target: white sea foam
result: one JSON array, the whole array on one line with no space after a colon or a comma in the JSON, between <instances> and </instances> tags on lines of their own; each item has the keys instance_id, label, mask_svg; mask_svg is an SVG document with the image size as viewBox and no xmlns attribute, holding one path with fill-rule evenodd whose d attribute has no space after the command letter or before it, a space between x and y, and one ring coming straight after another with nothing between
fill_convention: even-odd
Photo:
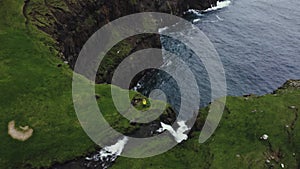
<instances>
[{"instance_id":1,"label":"white sea foam","mask_svg":"<svg viewBox=\"0 0 300 169\"><path fill-rule=\"evenodd\" d=\"M217 1L217 5L216 6L212 6L212 7L205 10L202 12L208 12L221 9L227 7L231 4L231 1L230 0L227 0L223 1Z\"/></svg>"},{"instance_id":2,"label":"white sea foam","mask_svg":"<svg viewBox=\"0 0 300 169\"><path fill-rule=\"evenodd\" d=\"M191 13L198 16L203 16L203 13L202 15L200 10L193 9L189 9L188 11L183 14L190 13Z\"/></svg>"},{"instance_id":3,"label":"white sea foam","mask_svg":"<svg viewBox=\"0 0 300 169\"><path fill-rule=\"evenodd\" d=\"M123 152L124 147L127 143L129 138L125 137L122 139L118 140L116 144L109 146L105 147L99 151L99 153L91 157L86 157L86 160L92 161L90 160L97 161L104 161L104 160L108 161L108 158L110 162L114 161L120 154L121 156L122 150Z\"/></svg>"},{"instance_id":4,"label":"white sea foam","mask_svg":"<svg viewBox=\"0 0 300 169\"><path fill-rule=\"evenodd\" d=\"M161 122L161 125L162 127L156 131L159 132L163 132L165 130L169 131L172 136L174 137L175 141L179 143L183 141L183 140L187 140L188 138L187 134L184 133L189 130L189 129L185 123L184 121L180 121L176 123L179 125L179 128L175 131L172 126L166 124Z\"/></svg>"},{"instance_id":5,"label":"white sea foam","mask_svg":"<svg viewBox=\"0 0 300 169\"><path fill-rule=\"evenodd\" d=\"M220 17L217 15L216 14L216 18L220 21L223 21L224 19Z\"/></svg>"},{"instance_id":6,"label":"white sea foam","mask_svg":"<svg viewBox=\"0 0 300 169\"><path fill-rule=\"evenodd\" d=\"M200 17L204 15L203 13L208 12L209 12L221 9L227 7L231 4L231 1L230 0L227 0L223 1L217 1L217 2L216 6L212 6L212 7L205 10L202 10L190 9L186 12L184 13L191 13ZM193 23L197 23L198 22L202 20L199 18L192 20ZM221 21L223 21L222 17L221 19L218 15L216 15L217 19Z\"/></svg>"},{"instance_id":7,"label":"white sea foam","mask_svg":"<svg viewBox=\"0 0 300 169\"><path fill-rule=\"evenodd\" d=\"M162 66L160 67L167 67L171 65L172 65L173 62L170 60L166 60Z\"/></svg>"},{"instance_id":8,"label":"white sea foam","mask_svg":"<svg viewBox=\"0 0 300 169\"><path fill-rule=\"evenodd\" d=\"M142 88L142 84L141 83L137 83L136 86L133 87L133 90L136 91L141 88Z\"/></svg>"},{"instance_id":9,"label":"white sea foam","mask_svg":"<svg viewBox=\"0 0 300 169\"><path fill-rule=\"evenodd\" d=\"M160 28L159 27L158 32L161 33L166 30L170 28L166 26L166 27Z\"/></svg>"},{"instance_id":10,"label":"white sea foam","mask_svg":"<svg viewBox=\"0 0 300 169\"><path fill-rule=\"evenodd\" d=\"M231 1L229 0L226 0L222 1L217 1L217 2L216 6L210 6L212 7L205 10L189 9L187 10L189 11L184 12L184 14L189 13L190 13L194 14L198 16L202 16L204 15L203 12L208 12L217 10L227 7L231 4Z\"/></svg>"},{"instance_id":11,"label":"white sea foam","mask_svg":"<svg viewBox=\"0 0 300 169\"><path fill-rule=\"evenodd\" d=\"M194 18L193 23L196 23L202 20L199 18L196 19L195 20Z\"/></svg>"}]
</instances>

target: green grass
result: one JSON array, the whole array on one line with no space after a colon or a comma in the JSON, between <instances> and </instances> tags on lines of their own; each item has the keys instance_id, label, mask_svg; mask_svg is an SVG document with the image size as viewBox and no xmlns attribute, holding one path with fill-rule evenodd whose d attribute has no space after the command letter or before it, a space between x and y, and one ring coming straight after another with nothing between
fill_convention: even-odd
<instances>
[{"instance_id":1,"label":"green grass","mask_svg":"<svg viewBox=\"0 0 300 169\"><path fill-rule=\"evenodd\" d=\"M85 152L90 151L94 149L94 145L81 129L73 109L71 94L71 81L72 73L66 65L60 68L56 66L62 62L56 57L56 52L50 52L49 47L51 46L52 40L32 27L25 28L25 20L22 15L22 1L16 1L2 0L0 9L1 15L6 19L0 20L0 37L1 41L0 50L0 63L1 67L0 84L0 91L1 95L0 100L0 136L1 140L0 147L1 151L0 156L0 168L23 168L27 166L35 167L48 166L55 161L62 162L81 155ZM24 142L13 140L7 133L7 125L10 120L15 120L17 125L28 125L34 129L34 134L30 139Z\"/></svg>"},{"instance_id":2,"label":"green grass","mask_svg":"<svg viewBox=\"0 0 300 169\"><path fill-rule=\"evenodd\" d=\"M72 71L57 57L57 51L53 48L54 42L51 38L31 25L25 26L25 19L22 15L23 1L0 0L0 13L3 17L0 21L0 38L1 42L0 49L0 134L0 168L36 168L49 166L56 162L63 162L85 154L91 151L95 150L95 145L83 131L77 119L73 106L71 90L72 82ZM114 108L110 95L106 94L110 91L110 85L97 85L96 90L101 99L99 99L100 107L104 115L111 124L122 132L129 132L137 128L137 126L131 126L128 121L121 117ZM16 120L16 126L24 126L28 125L34 129L33 136L24 142L14 140L7 134L8 126L8 121ZM137 94L131 91L131 97ZM62 64L62 67L58 67L57 64Z\"/></svg>"},{"instance_id":3,"label":"green grass","mask_svg":"<svg viewBox=\"0 0 300 169\"><path fill-rule=\"evenodd\" d=\"M288 108L293 105L300 108L300 89L290 89L277 91L277 95L270 94L260 97L253 96L246 100L244 97L228 97L226 107L227 107L220 124L213 137L203 144L198 143L199 132L194 132L189 140L177 146L171 150L161 155L144 159L130 159L122 157L118 158L112 168L116 169L127 168L138 169L142 168L149 169L172 169L176 168L180 169L201 168L221 169L226 168L238 169L243 168L260 169L269 167L265 163L271 152L267 142L259 139L263 134L267 133L274 152L280 151L284 156L278 162L271 160L275 168L280 168L281 163L285 164L286 168L297 168L299 163L300 143L299 133L300 131L300 125L297 120L293 133L294 135L289 143L287 131L286 125L290 125L295 118L295 110ZM207 113L207 108L200 110L201 114L198 120L203 119ZM296 158L292 155L296 152Z\"/></svg>"},{"instance_id":4,"label":"green grass","mask_svg":"<svg viewBox=\"0 0 300 169\"><path fill-rule=\"evenodd\" d=\"M0 0L0 13L2 17L0 21L0 120L0 151L0 168L10 169L19 168L37 168L49 166L56 162L63 162L85 154L95 149L95 145L82 130L74 111L71 92L72 72L57 56L57 51L53 48L54 42L50 37L30 25L25 26L25 19L22 15L23 1ZM283 163L289 168L297 168L300 160L299 153L300 153L299 124L297 120L291 139L289 141L287 131L291 132L291 128L286 128L295 118L294 110L287 107L293 105L300 108L300 89L287 88L278 91L276 95L268 95L261 97L251 97L247 100L242 97L227 97L227 109L215 134L204 144L198 144L199 131L193 133L190 139L164 154L146 159L129 159L122 157L118 158L113 168L130 168L134 169L147 168L155 169L196 168L267 168L265 161L271 152L266 142L258 140L262 134L267 133L274 152L280 151L283 155L279 162L272 161L275 167L279 169L279 164ZM98 102L105 118L120 132L129 132L135 130L138 126L133 126L118 113L113 106L110 93L110 85L96 85L96 92L100 97ZM34 129L33 136L24 142L13 140L7 133L7 125L10 120L15 120L17 125L23 126L28 125ZM207 108L200 110L201 115L198 120L203 122L207 113ZM128 52L128 44L122 44L124 53ZM139 94L131 92L130 97L143 97ZM109 58L106 64L114 64L114 58ZM140 104L137 109L144 109ZM56 67L61 63L63 67ZM295 152L297 157L292 157ZM113 49L111 53L117 53Z\"/></svg>"}]
</instances>

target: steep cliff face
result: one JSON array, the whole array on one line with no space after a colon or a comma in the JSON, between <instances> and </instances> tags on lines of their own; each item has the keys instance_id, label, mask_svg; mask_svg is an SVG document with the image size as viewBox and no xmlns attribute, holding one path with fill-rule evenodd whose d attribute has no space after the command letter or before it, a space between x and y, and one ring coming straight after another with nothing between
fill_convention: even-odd
<instances>
[{"instance_id":1,"label":"steep cliff face","mask_svg":"<svg viewBox=\"0 0 300 169\"><path fill-rule=\"evenodd\" d=\"M192 8L201 10L216 4L216 0L141 0L62 0L27 0L24 15L28 18L28 22L32 23L45 32L53 37L57 42L57 46L60 52L60 56L70 64L71 68L73 68L77 57L81 49L84 44L92 34L104 25L111 21L123 16L139 12L162 12L181 16L187 9ZM99 68L97 79L97 83L110 82L113 72L116 67L126 56L138 50L146 48L159 48L161 47L159 35L148 34L133 37L125 40L117 45L114 49L123 49L122 52L117 55L113 52L108 53Z\"/></svg>"},{"instance_id":2,"label":"steep cliff face","mask_svg":"<svg viewBox=\"0 0 300 169\"><path fill-rule=\"evenodd\" d=\"M183 4L184 7L187 8L202 10L209 8L212 6L216 6L217 2L217 0L186 0Z\"/></svg>"}]
</instances>

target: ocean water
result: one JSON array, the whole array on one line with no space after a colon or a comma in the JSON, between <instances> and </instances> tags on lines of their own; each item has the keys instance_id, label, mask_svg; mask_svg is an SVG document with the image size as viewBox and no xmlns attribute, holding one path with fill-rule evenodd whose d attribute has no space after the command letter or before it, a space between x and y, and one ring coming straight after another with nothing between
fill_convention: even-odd
<instances>
[{"instance_id":1,"label":"ocean water","mask_svg":"<svg viewBox=\"0 0 300 169\"><path fill-rule=\"evenodd\" d=\"M203 12L190 9L188 19L192 22L206 34L215 47L222 61L226 76L227 88L227 95L234 95L238 96L250 93L260 95L272 92L283 84L287 79L300 79L300 0L227 0L217 4L219 5ZM188 66L196 78L201 98L201 106L205 106L212 100L209 77L204 65L192 51L178 40L171 39L167 37L161 37L163 48L178 55ZM181 91L177 84L176 80L165 72L161 71L140 81L136 89L148 96L155 89L159 89L164 92L170 104L178 111L180 108L181 99L180 94ZM127 142L126 136L113 145L106 147L92 156L85 159L94 162L106 169L113 162L122 151ZM184 122L182 121L178 123L179 127L176 131L170 126L162 123L162 127L158 131L168 130L175 138L178 143L188 138L184 133L187 129ZM165 54L165 66L180 66ZM182 30L182 33L186 33L193 37L193 30ZM189 85L189 80L185 82Z\"/></svg>"},{"instance_id":2,"label":"ocean water","mask_svg":"<svg viewBox=\"0 0 300 169\"><path fill-rule=\"evenodd\" d=\"M273 91L279 87L288 79L300 79L300 0L228 0L217 7L204 11L189 10L190 14L188 18L192 22L206 34L215 47L222 61L226 76L227 90L227 95L233 95L238 96L248 94L262 95ZM188 49L179 42L162 36L162 44L165 49L176 54L188 63L197 79L199 90L201 97L201 106L205 106L211 101L210 88L210 84L207 73L203 64L197 59L193 52ZM164 91L170 103L178 110L180 106L180 89L173 78L162 72L161 72L145 81L141 81L143 87L139 90L146 95L153 89L160 89ZM190 30L182 30L189 34ZM166 58L166 62L173 63Z\"/></svg>"}]
</instances>

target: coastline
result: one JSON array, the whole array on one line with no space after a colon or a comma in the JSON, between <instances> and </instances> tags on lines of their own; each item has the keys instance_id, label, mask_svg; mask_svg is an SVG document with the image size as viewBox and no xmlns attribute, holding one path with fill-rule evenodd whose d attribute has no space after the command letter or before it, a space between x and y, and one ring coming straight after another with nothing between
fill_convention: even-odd
<instances>
[{"instance_id":1,"label":"coastline","mask_svg":"<svg viewBox=\"0 0 300 169\"><path fill-rule=\"evenodd\" d=\"M4 119L1 123L3 134L4 142L1 146L4 151L0 159L0 168L38 168L52 165L56 161L65 161L86 152L92 152L95 148L92 143L86 136L77 120L72 108L70 89L72 70L59 59L53 56L57 55L63 57L62 53L54 50L56 43L53 39L37 30L21 14L21 10L16 12L15 9L21 9L22 3L10 3L5 0L10 5L8 9L14 8L12 15L6 16L4 21L0 21L1 25L5 25L5 29L0 31L0 37L7 42L1 49L9 52L3 54L4 61L0 61L2 71L4 75L0 82L3 95L1 102L2 114ZM198 145L198 137L207 113L208 106L201 109L200 114L188 140L181 143L173 150L151 159L140 159L136 160L119 157L113 164L112 168L139 168L143 166L155 169L162 166L166 168L207 168L253 166L257 168L265 166L287 166L291 168L299 168L300 161L298 140L296 138L299 128L298 119L297 120L300 95L300 80L289 80L278 89L272 93L261 96L252 95L236 97L230 95L223 120L216 134L205 145ZM23 143L11 139L7 133L7 123L15 118L17 126L31 126L35 131L30 139ZM128 133L137 136L151 136L151 132L160 127L156 122L156 127L142 126L142 131L126 126L129 130L134 132ZM107 103L111 101L106 95L108 85L97 85L98 99ZM79 162L68 161L68 167L79 167L86 162L85 155L74 159ZM271 145L259 139L263 134L268 134ZM12 21L22 21L22 25L18 22L6 22L17 14L18 18ZM173 118L164 117L160 120L167 120L166 124L171 123ZM106 111L116 116L117 112L110 110ZM116 121L112 120L119 129L123 127L118 125ZM29 14L33 9L25 9ZM51 167L60 167L58 163ZM25 28L23 21L28 22ZM194 162L199 160L203 165ZM128 44L123 44L127 50ZM30 70L27 65L31 65ZM248 126L253 126L253 130Z\"/></svg>"},{"instance_id":2,"label":"coastline","mask_svg":"<svg viewBox=\"0 0 300 169\"><path fill-rule=\"evenodd\" d=\"M56 164L49 168L52 169L67 169L73 167L76 169L102 169L101 165L102 163L103 162L99 161L86 160L86 157L90 157L96 154L98 154L96 153L102 149L100 149L95 153L90 153L84 156L79 157L61 164ZM250 95L252 94L241 96L228 96L228 98L232 98L243 101L243 100L246 101L254 99L262 99L262 98L271 96L274 97L280 97L280 95L284 95L287 91L291 91L289 92L296 91L298 94L300 91L300 80L292 80L292 79L287 81L281 86L277 89L271 93L270 93L260 96ZM175 149L180 148L183 144L187 144L193 140L197 139L197 137L203 126L207 113L209 106L205 106L207 107L202 108L199 110L200 114L197 118L197 120L192 129L189 133L189 137L187 141L183 141L183 143L180 143ZM141 130L138 130L138 133L152 133L156 131L160 126L156 123L156 127L152 128L147 128L147 127ZM107 166L109 168L122 168L120 167L124 165L123 159L119 164L118 160L118 158L116 162L108 163ZM227 119L228 114L230 114L230 109L229 111L228 106L225 107L224 114L225 114L223 118ZM139 137L142 135L138 134L135 134L134 131L131 135L132 136ZM149 137L152 135L145 135L142 137ZM251 111L254 112L259 111L255 109L255 110ZM290 109L291 105L286 109ZM294 122L295 123L297 122L297 118ZM124 157L117 157L122 159ZM138 160L140 162L144 160ZM211 139L208 141L211 142ZM162 156L164 155L160 155L158 156ZM215 134L218 134L218 130L217 133Z\"/></svg>"}]
</instances>

